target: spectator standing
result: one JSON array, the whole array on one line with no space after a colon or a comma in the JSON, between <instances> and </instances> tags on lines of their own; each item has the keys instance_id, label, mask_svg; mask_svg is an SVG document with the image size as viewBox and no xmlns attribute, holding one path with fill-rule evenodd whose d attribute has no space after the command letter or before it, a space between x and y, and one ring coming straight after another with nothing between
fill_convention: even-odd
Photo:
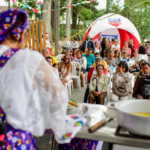
<instances>
[{"instance_id":1,"label":"spectator standing","mask_svg":"<svg viewBox=\"0 0 150 150\"><path fill-rule=\"evenodd\" d=\"M136 64L140 65L139 64L139 62L143 59L146 61L148 61L148 57L146 53L146 49L145 46L140 46L139 48L138 55L136 59Z\"/></svg>"},{"instance_id":2,"label":"spectator standing","mask_svg":"<svg viewBox=\"0 0 150 150\"><path fill-rule=\"evenodd\" d=\"M129 42L129 47L131 50L131 59L133 57L136 50L134 44L133 43L133 39L130 39Z\"/></svg>"},{"instance_id":3,"label":"spectator standing","mask_svg":"<svg viewBox=\"0 0 150 150\"><path fill-rule=\"evenodd\" d=\"M129 93L130 95L132 91L131 80L131 76L129 72L128 73L129 69L127 63L125 61L121 61L118 65L116 69L116 71L113 75L112 79L111 80L113 84L112 92L113 91L111 98L111 101L115 102L121 100L128 100L129 96Z\"/></svg>"},{"instance_id":4,"label":"spectator standing","mask_svg":"<svg viewBox=\"0 0 150 150\"><path fill-rule=\"evenodd\" d=\"M118 39L115 39L115 43L112 45L112 49L113 51L120 50L120 45L118 43Z\"/></svg>"},{"instance_id":5,"label":"spectator standing","mask_svg":"<svg viewBox=\"0 0 150 150\"><path fill-rule=\"evenodd\" d=\"M128 58L128 54L127 51L125 51L123 52L124 56L122 59L122 61L129 62L130 60L130 58Z\"/></svg>"},{"instance_id":6,"label":"spectator standing","mask_svg":"<svg viewBox=\"0 0 150 150\"><path fill-rule=\"evenodd\" d=\"M74 60L74 62L76 62L80 63L81 68L81 72L79 73L80 75L81 83L81 87L83 87L83 74L87 73L86 72L86 66L87 62L86 64L86 58L84 57L82 57L82 52L81 51L77 51L77 56ZM78 66L77 69L79 69Z\"/></svg>"},{"instance_id":7,"label":"spectator standing","mask_svg":"<svg viewBox=\"0 0 150 150\"><path fill-rule=\"evenodd\" d=\"M72 42L70 44L70 49L72 49L70 50L75 49L79 47L79 43L77 41L77 37L75 36L72 38Z\"/></svg>"},{"instance_id":8,"label":"spectator standing","mask_svg":"<svg viewBox=\"0 0 150 150\"><path fill-rule=\"evenodd\" d=\"M50 48L50 42L48 33L46 33L46 48Z\"/></svg>"},{"instance_id":9,"label":"spectator standing","mask_svg":"<svg viewBox=\"0 0 150 150\"><path fill-rule=\"evenodd\" d=\"M94 53L95 47L93 41L90 40L90 36L88 35L86 35L86 38L82 45L82 52L83 52L85 47L87 47L89 50L89 48L92 49L92 53Z\"/></svg>"},{"instance_id":10,"label":"spectator standing","mask_svg":"<svg viewBox=\"0 0 150 150\"><path fill-rule=\"evenodd\" d=\"M120 51L118 50L117 49L114 53L114 58L118 60L119 63L120 61L121 63L122 59L120 56Z\"/></svg>"},{"instance_id":11,"label":"spectator standing","mask_svg":"<svg viewBox=\"0 0 150 150\"><path fill-rule=\"evenodd\" d=\"M108 37L104 37L102 40L101 45L101 57L104 58L104 51L106 48L106 43L108 39L106 38Z\"/></svg>"},{"instance_id":12,"label":"spectator standing","mask_svg":"<svg viewBox=\"0 0 150 150\"><path fill-rule=\"evenodd\" d=\"M51 57L47 57L46 59L48 63L52 68L52 69L56 74L57 75L59 76L58 71L57 69L53 67L53 59Z\"/></svg>"},{"instance_id":13,"label":"spectator standing","mask_svg":"<svg viewBox=\"0 0 150 150\"><path fill-rule=\"evenodd\" d=\"M142 91L145 92L145 90L148 90L147 93L150 91L150 89L144 89L145 88L141 86L141 78L145 77L145 78L149 76L150 76L150 63L145 61L143 63L142 61L141 67L142 65L142 70L139 74L139 75L136 80L135 83L133 90L133 92L132 96L136 98L137 99L150 99L150 97L145 97L142 92Z\"/></svg>"},{"instance_id":14,"label":"spectator standing","mask_svg":"<svg viewBox=\"0 0 150 150\"><path fill-rule=\"evenodd\" d=\"M104 75L103 76L104 66L102 65L98 65L97 67L96 65L96 70L97 74L92 76L91 81L90 79L89 91L90 89L89 98L89 103L94 103L96 100L96 104L100 104L104 105L104 100L107 95L107 89L109 81L108 77Z\"/></svg>"},{"instance_id":15,"label":"spectator standing","mask_svg":"<svg viewBox=\"0 0 150 150\"><path fill-rule=\"evenodd\" d=\"M63 39L64 40L60 42L60 46L63 54L66 52L67 48L71 47L70 46L70 42L68 41L67 40L67 36L64 36Z\"/></svg>"},{"instance_id":16,"label":"spectator standing","mask_svg":"<svg viewBox=\"0 0 150 150\"><path fill-rule=\"evenodd\" d=\"M93 54L92 55L92 50L93 49L89 48L87 53L82 55L86 58L87 62L87 66L86 71L90 71L89 70L92 66L94 62L95 64L95 58Z\"/></svg>"},{"instance_id":17,"label":"spectator standing","mask_svg":"<svg viewBox=\"0 0 150 150\"><path fill-rule=\"evenodd\" d=\"M128 52L127 53L131 55L131 49L129 48L129 44L127 40L124 44L124 50Z\"/></svg>"},{"instance_id":18,"label":"spectator standing","mask_svg":"<svg viewBox=\"0 0 150 150\"><path fill-rule=\"evenodd\" d=\"M101 34L99 34L97 39L94 40L94 44L96 42L98 43L98 47L100 51L101 47L102 38Z\"/></svg>"},{"instance_id":19,"label":"spectator standing","mask_svg":"<svg viewBox=\"0 0 150 150\"><path fill-rule=\"evenodd\" d=\"M101 51L99 51L98 42L95 42L95 49L94 53L97 53Z\"/></svg>"}]
</instances>

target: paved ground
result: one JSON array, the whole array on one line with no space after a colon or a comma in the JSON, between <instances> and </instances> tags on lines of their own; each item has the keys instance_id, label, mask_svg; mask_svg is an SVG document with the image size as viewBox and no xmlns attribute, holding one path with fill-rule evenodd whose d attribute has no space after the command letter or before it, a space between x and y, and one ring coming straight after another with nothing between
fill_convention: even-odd
<instances>
[{"instance_id":1,"label":"paved ground","mask_svg":"<svg viewBox=\"0 0 150 150\"><path fill-rule=\"evenodd\" d=\"M74 88L74 92L71 96L70 99L76 100L78 102L83 102L84 98L85 91L87 87L87 85L84 86L86 87L81 88L81 90L80 92L79 88Z\"/></svg>"}]
</instances>

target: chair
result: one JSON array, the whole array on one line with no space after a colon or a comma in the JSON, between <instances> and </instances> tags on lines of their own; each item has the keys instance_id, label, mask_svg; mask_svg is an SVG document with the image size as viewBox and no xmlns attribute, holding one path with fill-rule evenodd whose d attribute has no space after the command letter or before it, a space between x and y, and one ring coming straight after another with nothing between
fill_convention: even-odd
<instances>
[{"instance_id":1,"label":"chair","mask_svg":"<svg viewBox=\"0 0 150 150\"><path fill-rule=\"evenodd\" d=\"M87 71L84 75L83 73L83 82L85 88L85 84L87 81L87 76L88 72ZM83 57L83 58L86 63L86 65L85 70L87 66L87 61L85 57Z\"/></svg>"},{"instance_id":2,"label":"chair","mask_svg":"<svg viewBox=\"0 0 150 150\"><path fill-rule=\"evenodd\" d=\"M56 56L56 58L57 62L61 62L61 58L66 54L60 54Z\"/></svg>"},{"instance_id":3,"label":"chair","mask_svg":"<svg viewBox=\"0 0 150 150\"><path fill-rule=\"evenodd\" d=\"M80 63L76 62L71 62L72 66L71 80L72 79L76 79L77 81L77 85L79 88L80 91L81 89L80 78L80 74L81 68ZM79 75L77 75L77 71L76 68L79 67Z\"/></svg>"}]
</instances>

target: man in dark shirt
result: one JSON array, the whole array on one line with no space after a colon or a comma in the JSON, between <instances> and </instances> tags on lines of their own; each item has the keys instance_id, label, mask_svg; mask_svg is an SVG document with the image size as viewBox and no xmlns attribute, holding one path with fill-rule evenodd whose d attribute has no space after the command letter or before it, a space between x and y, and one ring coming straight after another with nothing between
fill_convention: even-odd
<instances>
[{"instance_id":1,"label":"man in dark shirt","mask_svg":"<svg viewBox=\"0 0 150 150\"><path fill-rule=\"evenodd\" d=\"M142 91L144 87L141 87L141 77L146 77L150 76L150 66L149 62L143 61L141 67L142 65L142 71L140 71L135 83L133 90L132 96L136 98L137 99L150 99L150 97L145 97L142 95Z\"/></svg>"},{"instance_id":2,"label":"man in dark shirt","mask_svg":"<svg viewBox=\"0 0 150 150\"><path fill-rule=\"evenodd\" d=\"M86 46L89 50L91 48L92 49L92 53L94 53L95 47L93 41L90 40L90 36L88 35L86 35L86 38L82 45L82 49L81 47L82 52L84 52L84 49Z\"/></svg>"},{"instance_id":3,"label":"man in dark shirt","mask_svg":"<svg viewBox=\"0 0 150 150\"><path fill-rule=\"evenodd\" d=\"M134 57L134 54L136 50L134 44L133 43L133 39L130 39L129 42L129 47L131 50L131 58Z\"/></svg>"}]
</instances>

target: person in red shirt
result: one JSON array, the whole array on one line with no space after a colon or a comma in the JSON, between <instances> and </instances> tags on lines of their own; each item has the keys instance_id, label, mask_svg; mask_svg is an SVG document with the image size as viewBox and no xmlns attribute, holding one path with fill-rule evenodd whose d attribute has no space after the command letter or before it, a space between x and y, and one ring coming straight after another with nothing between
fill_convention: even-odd
<instances>
[{"instance_id":1,"label":"person in red shirt","mask_svg":"<svg viewBox=\"0 0 150 150\"><path fill-rule=\"evenodd\" d=\"M134 57L134 54L136 50L134 44L133 43L133 39L130 39L129 42L129 47L131 50L131 58Z\"/></svg>"}]
</instances>

